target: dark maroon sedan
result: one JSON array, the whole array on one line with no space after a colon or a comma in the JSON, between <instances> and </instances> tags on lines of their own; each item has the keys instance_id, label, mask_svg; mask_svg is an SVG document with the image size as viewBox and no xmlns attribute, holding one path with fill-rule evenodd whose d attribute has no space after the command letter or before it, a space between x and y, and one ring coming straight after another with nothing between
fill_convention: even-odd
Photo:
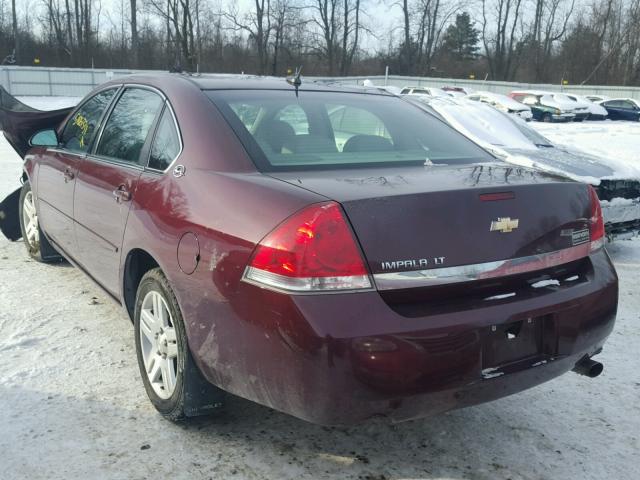
<instances>
[{"instance_id":1,"label":"dark maroon sedan","mask_svg":"<svg viewBox=\"0 0 640 480\"><path fill-rule=\"evenodd\" d=\"M221 406L223 390L309 421L324 424L351 424L379 414L400 421L495 399L532 387L572 369L594 377L603 367L590 358L599 353L615 322L618 289L616 273L603 246L604 229L598 198L591 187L559 177L502 163L436 118L395 96L372 89L349 89L303 82L299 87L277 79L222 77L168 75L132 76L102 85L80 103L54 131L44 128L61 121L55 114L5 112L5 133L18 151L26 151L25 132L34 133L26 156L19 204L21 233L32 257L52 261L63 257L81 269L126 309L135 326L135 343L145 388L154 406L171 420L204 413Z\"/></svg>"}]
</instances>

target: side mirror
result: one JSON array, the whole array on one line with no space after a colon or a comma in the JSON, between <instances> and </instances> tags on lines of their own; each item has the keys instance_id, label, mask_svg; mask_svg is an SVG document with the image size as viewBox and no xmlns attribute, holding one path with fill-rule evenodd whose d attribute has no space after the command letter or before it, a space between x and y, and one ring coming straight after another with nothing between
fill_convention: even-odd
<instances>
[{"instance_id":1,"label":"side mirror","mask_svg":"<svg viewBox=\"0 0 640 480\"><path fill-rule=\"evenodd\" d=\"M57 147L59 144L58 136L56 131L52 129L48 129L37 132L33 135L29 141L29 145L32 146Z\"/></svg>"}]
</instances>

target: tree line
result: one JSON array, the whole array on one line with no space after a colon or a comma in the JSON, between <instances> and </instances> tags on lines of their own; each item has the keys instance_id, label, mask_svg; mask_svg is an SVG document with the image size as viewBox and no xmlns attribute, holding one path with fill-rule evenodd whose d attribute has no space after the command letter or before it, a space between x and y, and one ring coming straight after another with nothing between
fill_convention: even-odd
<instances>
[{"instance_id":1,"label":"tree line","mask_svg":"<svg viewBox=\"0 0 640 480\"><path fill-rule=\"evenodd\" d=\"M392 74L451 77L548 83L640 85L640 0L253 0L242 3L229 0L21 0L0 0L0 61L5 64L109 68L149 69L284 75L300 65L305 75L380 75L388 66Z\"/></svg>"}]
</instances>

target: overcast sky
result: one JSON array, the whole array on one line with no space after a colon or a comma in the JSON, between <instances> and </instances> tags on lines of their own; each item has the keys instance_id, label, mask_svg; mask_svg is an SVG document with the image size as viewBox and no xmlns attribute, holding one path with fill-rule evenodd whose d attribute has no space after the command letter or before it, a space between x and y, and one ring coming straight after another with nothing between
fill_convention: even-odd
<instances>
[{"instance_id":1,"label":"overcast sky","mask_svg":"<svg viewBox=\"0 0 640 480\"><path fill-rule=\"evenodd\" d=\"M400 27L401 21L401 8L397 5L393 5L393 0L362 0L363 23L372 33L362 32L360 47L370 50L374 50L381 46L386 46L390 41L389 35L394 27ZM128 17L129 0L96 0L96 5L101 5L100 28L103 32L113 22L119 25L122 11L124 10ZM37 28L38 18L44 17L44 3L40 0L18 0L17 3L22 11L21 16L28 11L34 26ZM248 11L255 5L255 0L234 0L241 10ZM233 0L210 0L210 5L217 11L221 5L228 5ZM300 3L311 3L312 0L301 0ZM145 0L138 0L141 4ZM396 31L394 37L400 33Z\"/></svg>"}]
</instances>

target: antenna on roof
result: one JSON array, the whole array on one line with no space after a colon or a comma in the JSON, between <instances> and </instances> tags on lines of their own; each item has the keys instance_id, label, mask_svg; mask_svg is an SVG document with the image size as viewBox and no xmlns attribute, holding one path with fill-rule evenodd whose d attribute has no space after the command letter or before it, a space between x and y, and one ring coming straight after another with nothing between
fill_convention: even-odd
<instances>
[{"instance_id":1,"label":"antenna on roof","mask_svg":"<svg viewBox=\"0 0 640 480\"><path fill-rule=\"evenodd\" d=\"M299 88L302 84L301 75L302 66L298 67L297 67L295 71L293 76L287 78L287 83L291 84L293 87L294 85L296 97L298 97L298 92Z\"/></svg>"}]
</instances>

